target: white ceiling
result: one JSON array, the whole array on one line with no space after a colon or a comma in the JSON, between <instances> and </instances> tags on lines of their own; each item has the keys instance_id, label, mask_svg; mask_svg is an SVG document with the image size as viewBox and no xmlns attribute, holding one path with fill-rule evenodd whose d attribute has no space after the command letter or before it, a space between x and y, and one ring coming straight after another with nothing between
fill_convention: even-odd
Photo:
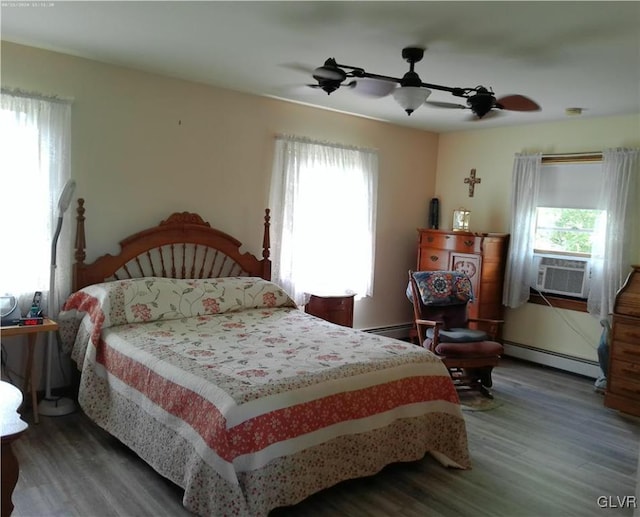
<instances>
[{"instance_id":1,"label":"white ceiling","mask_svg":"<svg viewBox=\"0 0 640 517\"><path fill-rule=\"evenodd\" d=\"M407 126L441 132L566 119L565 108L583 107L583 117L638 113L640 109L640 2L546 2L428 2L355 2L156 2L66 2L45 0L37 2L3 2L1 13L1 39L128 67L260 95L275 97L360 115ZM402 47L421 46L428 50L415 69L424 82L456 87L491 86L497 97L518 93L532 98L543 107L539 113L500 112L500 116L480 121L469 121L469 111L424 106L408 117L391 97L370 98L345 87L328 96L323 91L303 86L313 81L309 72L330 57L344 64L359 66L372 73L401 77L410 67L401 57ZM434 92L429 100L451 102L461 101L444 92Z\"/></svg>"}]
</instances>

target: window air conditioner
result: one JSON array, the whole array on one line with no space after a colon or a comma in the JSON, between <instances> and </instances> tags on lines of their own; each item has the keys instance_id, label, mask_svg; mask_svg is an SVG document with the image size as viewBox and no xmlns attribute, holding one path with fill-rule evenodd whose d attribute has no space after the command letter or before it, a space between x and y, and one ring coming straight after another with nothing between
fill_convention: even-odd
<instances>
[{"instance_id":1,"label":"window air conditioner","mask_svg":"<svg viewBox=\"0 0 640 517\"><path fill-rule=\"evenodd\" d=\"M531 285L536 289L544 293L548 293L585 298L588 296L590 274L589 267L589 259L569 256L543 255L534 255L534 267L533 271L535 276Z\"/></svg>"}]
</instances>

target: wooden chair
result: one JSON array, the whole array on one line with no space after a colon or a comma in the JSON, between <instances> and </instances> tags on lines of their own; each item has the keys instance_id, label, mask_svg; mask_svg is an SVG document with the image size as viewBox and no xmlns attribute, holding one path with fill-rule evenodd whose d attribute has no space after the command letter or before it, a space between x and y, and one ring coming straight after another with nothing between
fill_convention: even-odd
<instances>
[{"instance_id":1,"label":"wooden chair","mask_svg":"<svg viewBox=\"0 0 640 517\"><path fill-rule=\"evenodd\" d=\"M493 367L498 366L504 347L495 339L502 320L468 318L468 303L474 299L471 282L465 273L453 271L409 271L409 284L406 295L412 300L417 334L419 344L439 356L447 367L456 386L480 391L485 397L494 398L488 389L492 387L491 375ZM474 326L483 328L470 328L470 323Z\"/></svg>"}]
</instances>

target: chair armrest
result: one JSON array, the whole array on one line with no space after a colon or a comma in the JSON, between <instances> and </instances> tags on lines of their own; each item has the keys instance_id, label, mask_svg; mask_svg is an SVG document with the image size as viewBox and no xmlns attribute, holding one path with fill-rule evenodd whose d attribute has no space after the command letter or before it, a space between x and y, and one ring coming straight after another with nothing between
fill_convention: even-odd
<instances>
[{"instance_id":1,"label":"chair armrest","mask_svg":"<svg viewBox=\"0 0 640 517\"><path fill-rule=\"evenodd\" d=\"M504 323L504 320L499 320L484 318L468 318L468 322L484 323L488 324L489 328L488 333L491 339L495 340L498 333L498 329L500 325Z\"/></svg>"},{"instance_id":2,"label":"chair armrest","mask_svg":"<svg viewBox=\"0 0 640 517\"><path fill-rule=\"evenodd\" d=\"M441 321L433 320L417 319L415 324L429 325L427 326L435 327L442 326L444 323Z\"/></svg>"},{"instance_id":3,"label":"chair armrest","mask_svg":"<svg viewBox=\"0 0 640 517\"><path fill-rule=\"evenodd\" d=\"M433 338L428 348L430 351L435 353L435 349L439 342L439 330L444 326L444 322L435 320L417 319L415 321L417 331L419 335L418 337L420 344L424 346L424 341L426 332L423 332L421 326L431 327L434 329Z\"/></svg>"},{"instance_id":4,"label":"chair armrest","mask_svg":"<svg viewBox=\"0 0 640 517\"><path fill-rule=\"evenodd\" d=\"M499 320L483 318L468 318L468 321L473 322L483 322L496 324L500 324L504 323L504 320Z\"/></svg>"}]
</instances>

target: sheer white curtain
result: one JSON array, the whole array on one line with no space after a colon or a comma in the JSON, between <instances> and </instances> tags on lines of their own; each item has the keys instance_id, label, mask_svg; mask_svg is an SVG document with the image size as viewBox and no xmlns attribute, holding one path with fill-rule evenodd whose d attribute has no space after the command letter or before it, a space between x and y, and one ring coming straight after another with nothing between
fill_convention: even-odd
<instances>
[{"instance_id":1,"label":"sheer white curtain","mask_svg":"<svg viewBox=\"0 0 640 517\"><path fill-rule=\"evenodd\" d=\"M623 284L630 271L632 250L638 239L637 206L638 178L640 174L640 149L621 149L608 149L603 151L603 179L600 204L599 208L606 210L606 219L600 226L599 231L600 235L595 236L591 262L592 274L587 307L589 313L601 319L605 318L612 312L616 293Z\"/></svg>"},{"instance_id":2,"label":"sheer white curtain","mask_svg":"<svg viewBox=\"0 0 640 517\"><path fill-rule=\"evenodd\" d=\"M505 285L503 295L503 304L508 307L515 308L527 302L529 298L531 280L530 273L533 256L533 245L535 234L536 207L542 163L542 153L516 154L514 164L512 178L513 183L511 205L512 218L509 257L507 263L505 275Z\"/></svg>"},{"instance_id":3,"label":"sheer white curtain","mask_svg":"<svg viewBox=\"0 0 640 517\"><path fill-rule=\"evenodd\" d=\"M289 293L298 304L303 304L308 294L333 294L356 293L357 298L373 294L373 283L378 163L377 153L373 150L348 147L295 137L280 136L276 139L270 198L272 216L274 257L273 280Z\"/></svg>"},{"instance_id":4,"label":"sheer white curtain","mask_svg":"<svg viewBox=\"0 0 640 517\"><path fill-rule=\"evenodd\" d=\"M3 225L3 252L0 256L0 293L8 293L22 297L21 304L24 311L31 301L34 291L42 291L45 298L41 307L48 307L47 297L50 283L51 243L57 220L57 207L58 199L70 173L71 106L69 101L2 89L0 100L0 215ZM56 285L57 297L54 306L58 307L60 302L70 291L72 258L70 221L67 220L58 243Z\"/></svg>"}]
</instances>

